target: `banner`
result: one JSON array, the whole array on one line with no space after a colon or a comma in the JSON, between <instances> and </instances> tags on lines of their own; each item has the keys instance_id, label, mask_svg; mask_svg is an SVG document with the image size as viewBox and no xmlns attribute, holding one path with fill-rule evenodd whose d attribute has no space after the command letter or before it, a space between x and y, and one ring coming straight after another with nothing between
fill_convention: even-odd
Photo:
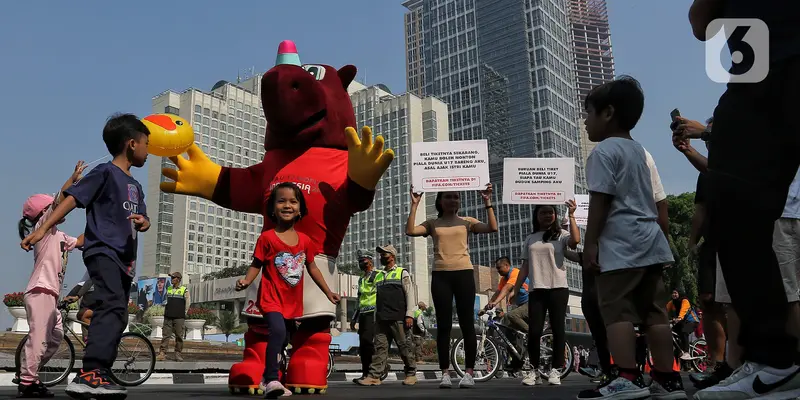
<instances>
[{"instance_id":1,"label":"banner","mask_svg":"<svg viewBox=\"0 0 800 400\"><path fill-rule=\"evenodd\" d=\"M483 190L489 182L488 145L486 140L475 140L473 141L417 142L411 144L412 178L413 189L416 193L473 190Z\"/></svg>"},{"instance_id":2,"label":"banner","mask_svg":"<svg viewBox=\"0 0 800 400\"><path fill-rule=\"evenodd\" d=\"M575 162L573 158L505 158L504 162L503 185L503 196L502 200L503 204L550 205L561 205L568 200L574 198Z\"/></svg>"},{"instance_id":3,"label":"banner","mask_svg":"<svg viewBox=\"0 0 800 400\"><path fill-rule=\"evenodd\" d=\"M147 278L139 279L137 283L137 288L138 294L136 297L136 303L140 310L144 311L151 306L156 305L163 305L166 301L166 294L167 290L171 285L169 278L165 276L161 277L155 278Z\"/></svg>"}]
</instances>

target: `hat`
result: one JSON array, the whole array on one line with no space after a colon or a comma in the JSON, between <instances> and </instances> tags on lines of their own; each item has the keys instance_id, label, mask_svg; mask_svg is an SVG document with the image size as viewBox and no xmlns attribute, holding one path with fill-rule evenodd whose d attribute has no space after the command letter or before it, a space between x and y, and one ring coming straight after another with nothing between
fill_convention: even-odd
<instances>
[{"instance_id":1,"label":"hat","mask_svg":"<svg viewBox=\"0 0 800 400\"><path fill-rule=\"evenodd\" d=\"M170 277L180 279L178 280L182 279L182 274L179 272L174 272L170 274Z\"/></svg>"},{"instance_id":2,"label":"hat","mask_svg":"<svg viewBox=\"0 0 800 400\"><path fill-rule=\"evenodd\" d=\"M32 220L38 217L49 205L53 204L54 200L52 196L44 194L35 194L27 199L23 205L23 217Z\"/></svg>"},{"instance_id":3,"label":"hat","mask_svg":"<svg viewBox=\"0 0 800 400\"><path fill-rule=\"evenodd\" d=\"M392 256L397 256L397 251L393 245L389 244L388 245L376 247L376 251L380 253L388 253L394 255Z\"/></svg>"},{"instance_id":4,"label":"hat","mask_svg":"<svg viewBox=\"0 0 800 400\"><path fill-rule=\"evenodd\" d=\"M357 258L358 260L365 259L371 259L373 258L373 254L369 250L359 249L357 252Z\"/></svg>"}]
</instances>

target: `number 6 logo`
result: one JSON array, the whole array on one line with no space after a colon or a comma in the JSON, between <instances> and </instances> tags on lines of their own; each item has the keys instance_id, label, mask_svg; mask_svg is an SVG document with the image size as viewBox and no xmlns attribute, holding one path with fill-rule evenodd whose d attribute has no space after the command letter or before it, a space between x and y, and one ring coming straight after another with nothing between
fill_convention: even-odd
<instances>
[{"instance_id":1,"label":"number 6 logo","mask_svg":"<svg viewBox=\"0 0 800 400\"><path fill-rule=\"evenodd\" d=\"M764 21L757 19L717 19L710 22L706 29L705 64L707 76L716 83L755 83L763 80L768 76L770 59L769 54L769 29ZM732 64L730 70L726 70L722 63L722 56L728 54L724 47L727 43Z\"/></svg>"}]
</instances>

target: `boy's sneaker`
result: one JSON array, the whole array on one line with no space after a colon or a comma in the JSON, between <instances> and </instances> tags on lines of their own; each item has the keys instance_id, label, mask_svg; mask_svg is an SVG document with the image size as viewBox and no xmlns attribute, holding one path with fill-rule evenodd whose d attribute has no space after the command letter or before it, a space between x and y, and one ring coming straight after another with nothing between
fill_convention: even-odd
<instances>
[{"instance_id":1,"label":"boy's sneaker","mask_svg":"<svg viewBox=\"0 0 800 400\"><path fill-rule=\"evenodd\" d=\"M27 385L23 384L19 384L17 398L54 398L54 393L49 390L45 385L40 382L37 382L32 384Z\"/></svg>"},{"instance_id":2,"label":"boy's sneaker","mask_svg":"<svg viewBox=\"0 0 800 400\"><path fill-rule=\"evenodd\" d=\"M733 369L725 362L721 362L716 364L715 368L709 371L702 373L691 373L689 376L690 381L694 384L697 389L701 390L715 385L727 378L733 373Z\"/></svg>"},{"instance_id":3,"label":"boy's sneaker","mask_svg":"<svg viewBox=\"0 0 800 400\"><path fill-rule=\"evenodd\" d=\"M652 399L657 400L674 400L687 399L687 397L683 386L681 377L679 373L674 373L667 377L659 379L654 376L649 388Z\"/></svg>"},{"instance_id":4,"label":"boy's sneaker","mask_svg":"<svg viewBox=\"0 0 800 400\"><path fill-rule=\"evenodd\" d=\"M693 357L687 352L682 352L681 356L680 354L680 359L684 361L689 361L693 359Z\"/></svg>"},{"instance_id":5,"label":"boy's sneaker","mask_svg":"<svg viewBox=\"0 0 800 400\"><path fill-rule=\"evenodd\" d=\"M522 381L522 384L528 386L534 386L538 383L542 383L541 382L538 371L534 369L534 370L529 371Z\"/></svg>"},{"instance_id":6,"label":"boy's sneaker","mask_svg":"<svg viewBox=\"0 0 800 400\"><path fill-rule=\"evenodd\" d=\"M718 384L699 391L694 396L695 400L714 399L729 399L733 398L740 399L758 398L771 399L791 399L800 396L800 369L797 365L784 369L778 369L751 362L746 362L727 378L723 380Z\"/></svg>"},{"instance_id":7,"label":"boy's sneaker","mask_svg":"<svg viewBox=\"0 0 800 400\"><path fill-rule=\"evenodd\" d=\"M577 399L601 399L630 400L647 398L651 395L650 390L644 382L643 377L640 375L632 381L620 376L617 377L606 385L598 387L597 389L589 389L580 392Z\"/></svg>"},{"instance_id":8,"label":"boy's sneaker","mask_svg":"<svg viewBox=\"0 0 800 400\"><path fill-rule=\"evenodd\" d=\"M561 385L560 374L556 369L551 369L548 376L548 383L551 385Z\"/></svg>"},{"instance_id":9,"label":"boy's sneaker","mask_svg":"<svg viewBox=\"0 0 800 400\"><path fill-rule=\"evenodd\" d=\"M448 389L452 387L451 376L450 378L449 372L444 374L443 373L439 386L439 388Z\"/></svg>"},{"instance_id":10,"label":"boy's sneaker","mask_svg":"<svg viewBox=\"0 0 800 400\"><path fill-rule=\"evenodd\" d=\"M70 382L65 391L69 396L78 399L100 398L107 399L124 399L127 395L127 389L114 383L110 378L106 370L97 369L88 371L83 370Z\"/></svg>"}]
</instances>

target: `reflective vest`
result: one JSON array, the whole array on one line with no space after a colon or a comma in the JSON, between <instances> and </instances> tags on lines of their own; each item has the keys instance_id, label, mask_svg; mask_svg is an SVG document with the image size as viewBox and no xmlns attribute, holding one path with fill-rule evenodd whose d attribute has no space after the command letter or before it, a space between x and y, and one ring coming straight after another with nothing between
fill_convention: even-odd
<instances>
[{"instance_id":1,"label":"reflective vest","mask_svg":"<svg viewBox=\"0 0 800 400\"><path fill-rule=\"evenodd\" d=\"M171 287L167 289L167 299L164 314L164 318L177 319L184 319L186 316L186 300L185 296L188 289L184 286L177 288Z\"/></svg>"},{"instance_id":2,"label":"reflective vest","mask_svg":"<svg viewBox=\"0 0 800 400\"><path fill-rule=\"evenodd\" d=\"M373 270L368 275L362 276L359 280L358 292L359 300L359 312L361 313L374 312L376 307L376 302L377 294L375 281L378 274L377 271Z\"/></svg>"},{"instance_id":3,"label":"reflective vest","mask_svg":"<svg viewBox=\"0 0 800 400\"><path fill-rule=\"evenodd\" d=\"M406 310L406 303L405 294L402 283L402 278L404 269L396 265L391 271L382 271L377 276L375 280L377 294L376 307L377 312L376 317L378 320L389 321L404 321Z\"/></svg>"}]
</instances>

